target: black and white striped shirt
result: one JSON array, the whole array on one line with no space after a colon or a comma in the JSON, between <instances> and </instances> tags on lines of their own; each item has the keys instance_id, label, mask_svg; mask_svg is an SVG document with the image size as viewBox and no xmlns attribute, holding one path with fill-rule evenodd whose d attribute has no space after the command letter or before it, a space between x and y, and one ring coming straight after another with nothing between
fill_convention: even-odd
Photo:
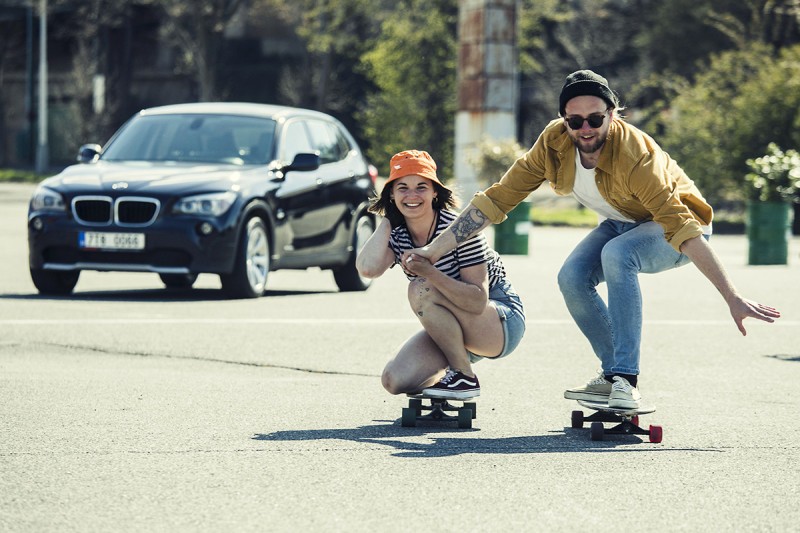
<instances>
[{"instance_id":1,"label":"black and white striped shirt","mask_svg":"<svg viewBox=\"0 0 800 533\"><path fill-rule=\"evenodd\" d=\"M507 280L504 266L497 251L490 248L482 232L461 243L453 250L444 255L435 265L436 268L451 278L461 281L460 269L484 263L487 265L489 289ZM417 247L413 242L409 231L405 224L392 229L389 240L389 245L395 256L395 265L400 263L403 252ZM446 229L457 218L457 214L446 210L440 210L432 239L437 236ZM416 277L407 273L408 280L412 280Z\"/></svg>"}]
</instances>

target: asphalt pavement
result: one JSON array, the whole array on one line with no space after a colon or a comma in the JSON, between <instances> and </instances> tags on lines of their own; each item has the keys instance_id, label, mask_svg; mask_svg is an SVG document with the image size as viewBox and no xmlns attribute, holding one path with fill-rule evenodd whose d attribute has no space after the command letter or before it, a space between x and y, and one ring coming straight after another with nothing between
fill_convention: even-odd
<instances>
[{"instance_id":1,"label":"asphalt pavement","mask_svg":"<svg viewBox=\"0 0 800 533\"><path fill-rule=\"evenodd\" d=\"M662 531L800 531L800 239L791 240L789 265L748 267L745 236L715 235L711 242L739 290L747 297L777 307L784 316L773 325L747 320L747 337L739 335L719 294L692 265L641 279L644 302L641 392L656 411L640 418L642 426L662 425L664 441L652 444L645 436L616 436L592 442L588 428L572 429L569 415L578 405L563 398L563 390L590 379L598 365L569 317L554 281L559 265L587 229L532 227L528 255L503 257L508 271L526 306L528 331L517 351L505 359L476 364L482 389L472 430L441 423L402 428L399 420L407 399L384 392L378 377L392 350L419 327L405 301L405 280L393 269L364 293L339 293L328 271L272 272L267 297L256 300L225 300L216 276L201 276L191 292L167 292L154 274L84 273L71 298L48 298L37 295L27 273L25 205L32 187L0 184L0 460L0 531L414 531L570 531L607 529Z\"/></svg>"}]
</instances>

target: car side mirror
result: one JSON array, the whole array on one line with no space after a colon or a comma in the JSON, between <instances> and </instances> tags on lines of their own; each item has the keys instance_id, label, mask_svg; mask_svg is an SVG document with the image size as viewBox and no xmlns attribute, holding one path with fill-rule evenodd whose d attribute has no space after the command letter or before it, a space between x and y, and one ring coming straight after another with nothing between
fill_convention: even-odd
<instances>
[{"instance_id":1,"label":"car side mirror","mask_svg":"<svg viewBox=\"0 0 800 533\"><path fill-rule=\"evenodd\" d=\"M99 158L100 153L102 149L101 145L95 144L85 144L80 147L76 160L80 163L92 163L96 162Z\"/></svg>"},{"instance_id":2,"label":"car side mirror","mask_svg":"<svg viewBox=\"0 0 800 533\"><path fill-rule=\"evenodd\" d=\"M297 153L290 165L280 168L281 172L285 174L286 172L294 170L299 171L310 171L318 169L320 165L320 158L318 154L308 153Z\"/></svg>"}]
</instances>

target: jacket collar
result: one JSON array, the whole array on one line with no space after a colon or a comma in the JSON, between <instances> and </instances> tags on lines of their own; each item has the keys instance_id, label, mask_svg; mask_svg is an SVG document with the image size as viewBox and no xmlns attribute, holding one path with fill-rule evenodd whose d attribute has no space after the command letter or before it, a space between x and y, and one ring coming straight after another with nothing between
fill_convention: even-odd
<instances>
[{"instance_id":1,"label":"jacket collar","mask_svg":"<svg viewBox=\"0 0 800 533\"><path fill-rule=\"evenodd\" d=\"M600 156L596 168L607 173L611 173L612 167L612 161L615 143L620 134L620 127L619 120L615 118L612 121L610 125L606 141L602 147Z\"/></svg>"}]
</instances>

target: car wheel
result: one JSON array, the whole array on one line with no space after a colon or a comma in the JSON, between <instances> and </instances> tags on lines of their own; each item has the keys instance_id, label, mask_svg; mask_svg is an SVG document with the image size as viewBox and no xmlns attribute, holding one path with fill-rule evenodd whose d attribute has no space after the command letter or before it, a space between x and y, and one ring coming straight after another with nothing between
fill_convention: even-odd
<instances>
[{"instance_id":1,"label":"car wheel","mask_svg":"<svg viewBox=\"0 0 800 533\"><path fill-rule=\"evenodd\" d=\"M30 269L31 278L36 288L41 294L52 295L66 295L71 294L78 281L80 274L80 270L68 271L59 271L39 269Z\"/></svg>"},{"instance_id":2,"label":"car wheel","mask_svg":"<svg viewBox=\"0 0 800 533\"><path fill-rule=\"evenodd\" d=\"M373 280L361 276L357 270L356 265L356 257L358 253L373 233L375 229L375 224L372 218L363 214L357 220L353 240L353 249L350 257L347 263L342 267L333 270L334 278L340 290L345 292L356 291L365 291L371 284Z\"/></svg>"},{"instance_id":3,"label":"car wheel","mask_svg":"<svg viewBox=\"0 0 800 533\"><path fill-rule=\"evenodd\" d=\"M264 294L268 274L270 269L269 238L265 225L260 218L253 216L247 220L241 236L233 273L220 276L223 289L229 296L236 298L257 298Z\"/></svg>"},{"instance_id":4,"label":"car wheel","mask_svg":"<svg viewBox=\"0 0 800 533\"><path fill-rule=\"evenodd\" d=\"M168 289L188 289L192 287L198 276L197 274L159 274L160 279Z\"/></svg>"}]
</instances>

